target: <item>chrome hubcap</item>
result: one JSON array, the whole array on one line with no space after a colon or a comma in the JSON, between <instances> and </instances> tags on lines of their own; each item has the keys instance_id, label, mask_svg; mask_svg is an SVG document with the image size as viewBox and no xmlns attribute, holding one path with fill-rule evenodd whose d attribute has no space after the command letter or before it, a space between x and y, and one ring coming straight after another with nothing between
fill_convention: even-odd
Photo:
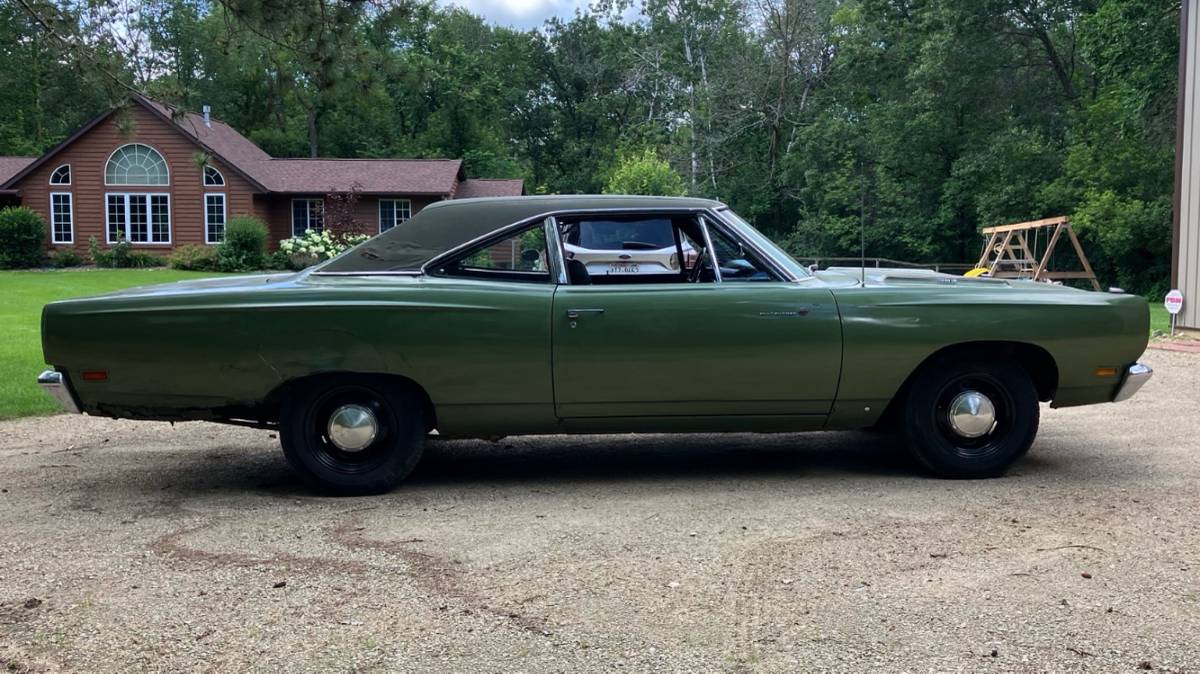
<instances>
[{"instance_id":1,"label":"chrome hubcap","mask_svg":"<svg viewBox=\"0 0 1200 674\"><path fill-rule=\"evenodd\" d=\"M958 435L968 438L978 438L990 433L996 422L995 408L992 402L986 395L974 390L968 390L957 395L951 402L947 412L949 425Z\"/></svg>"},{"instance_id":2,"label":"chrome hubcap","mask_svg":"<svg viewBox=\"0 0 1200 674\"><path fill-rule=\"evenodd\" d=\"M337 408L331 415L328 424L327 431L330 441L339 449L346 452L356 452L364 450L375 440L378 430L378 425L374 413L367 407L356 404L347 404Z\"/></svg>"}]
</instances>

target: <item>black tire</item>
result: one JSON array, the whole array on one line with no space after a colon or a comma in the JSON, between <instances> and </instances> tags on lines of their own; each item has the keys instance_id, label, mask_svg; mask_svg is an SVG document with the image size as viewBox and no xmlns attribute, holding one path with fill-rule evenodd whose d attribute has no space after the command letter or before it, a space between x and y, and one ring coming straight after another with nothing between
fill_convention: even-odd
<instances>
[{"instance_id":1,"label":"black tire","mask_svg":"<svg viewBox=\"0 0 1200 674\"><path fill-rule=\"evenodd\" d=\"M909 388L902 415L902 434L912 455L933 474L941 477L962 479L998 477L1030 449L1037 433L1040 414L1037 391L1027 372L1017 364L961 358L946 358L929 364L916 375ZM985 394L994 411L994 424L982 435L978 437L963 436L950 419L949 409L956 398L970 391Z\"/></svg>"},{"instance_id":2,"label":"black tire","mask_svg":"<svg viewBox=\"0 0 1200 674\"><path fill-rule=\"evenodd\" d=\"M422 401L413 391L383 378L346 376L320 379L299 388L285 399L280 421L280 438L285 458L313 487L338 495L359 495L383 493L394 488L412 471L423 453L425 429ZM331 440L329 425L334 412L347 406L358 406L371 411L376 430L368 444L360 449L345 452Z\"/></svg>"}]
</instances>

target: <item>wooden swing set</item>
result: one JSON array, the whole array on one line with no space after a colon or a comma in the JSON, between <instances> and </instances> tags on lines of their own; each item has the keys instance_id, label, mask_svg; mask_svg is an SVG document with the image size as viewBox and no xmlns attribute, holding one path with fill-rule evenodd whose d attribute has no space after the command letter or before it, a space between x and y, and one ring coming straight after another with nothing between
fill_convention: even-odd
<instances>
[{"instance_id":1,"label":"wooden swing set","mask_svg":"<svg viewBox=\"0 0 1200 674\"><path fill-rule=\"evenodd\" d=\"M1098 292L1100 286L1078 239L1071 226L1069 217L1062 216L1053 218L989 227L982 230L987 239L980 258L971 275L984 274L996 278L1018 278L1047 282L1072 279L1087 279ZM1065 232L1083 268L1078 271L1052 271L1049 266L1056 247ZM1040 232L1048 236L1047 245L1039 257L1036 252Z\"/></svg>"}]
</instances>

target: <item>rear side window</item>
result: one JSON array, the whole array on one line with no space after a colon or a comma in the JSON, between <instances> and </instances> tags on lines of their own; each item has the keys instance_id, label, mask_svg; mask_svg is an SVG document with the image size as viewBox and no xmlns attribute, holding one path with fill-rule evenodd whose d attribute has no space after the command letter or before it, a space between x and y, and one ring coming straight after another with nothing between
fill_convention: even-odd
<instances>
[{"instance_id":1,"label":"rear side window","mask_svg":"<svg viewBox=\"0 0 1200 674\"><path fill-rule=\"evenodd\" d=\"M585 219L567 224L564 228L564 241L569 244L593 250L654 250L676 246L671 218L660 217L644 219L602 220Z\"/></svg>"},{"instance_id":2,"label":"rear side window","mask_svg":"<svg viewBox=\"0 0 1200 674\"><path fill-rule=\"evenodd\" d=\"M481 245L443 266L438 271L441 275L521 282L547 283L551 280L548 263L544 226L539 223L518 233Z\"/></svg>"}]
</instances>

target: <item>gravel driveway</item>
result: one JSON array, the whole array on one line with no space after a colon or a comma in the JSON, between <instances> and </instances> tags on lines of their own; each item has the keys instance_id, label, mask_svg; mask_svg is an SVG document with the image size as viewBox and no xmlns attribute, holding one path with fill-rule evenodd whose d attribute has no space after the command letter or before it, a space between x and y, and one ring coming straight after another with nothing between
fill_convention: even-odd
<instances>
[{"instance_id":1,"label":"gravel driveway","mask_svg":"<svg viewBox=\"0 0 1200 674\"><path fill-rule=\"evenodd\" d=\"M1130 403L1046 412L1035 449L1006 479L956 482L921 478L886 439L866 434L545 437L488 442L435 442L408 484L390 495L355 499L320 498L305 492L285 466L272 433L196 423L174 425L62 416L0 423L0 671L310 671L845 670L1200 670L1200 355L1149 351L1157 376Z\"/></svg>"}]
</instances>

